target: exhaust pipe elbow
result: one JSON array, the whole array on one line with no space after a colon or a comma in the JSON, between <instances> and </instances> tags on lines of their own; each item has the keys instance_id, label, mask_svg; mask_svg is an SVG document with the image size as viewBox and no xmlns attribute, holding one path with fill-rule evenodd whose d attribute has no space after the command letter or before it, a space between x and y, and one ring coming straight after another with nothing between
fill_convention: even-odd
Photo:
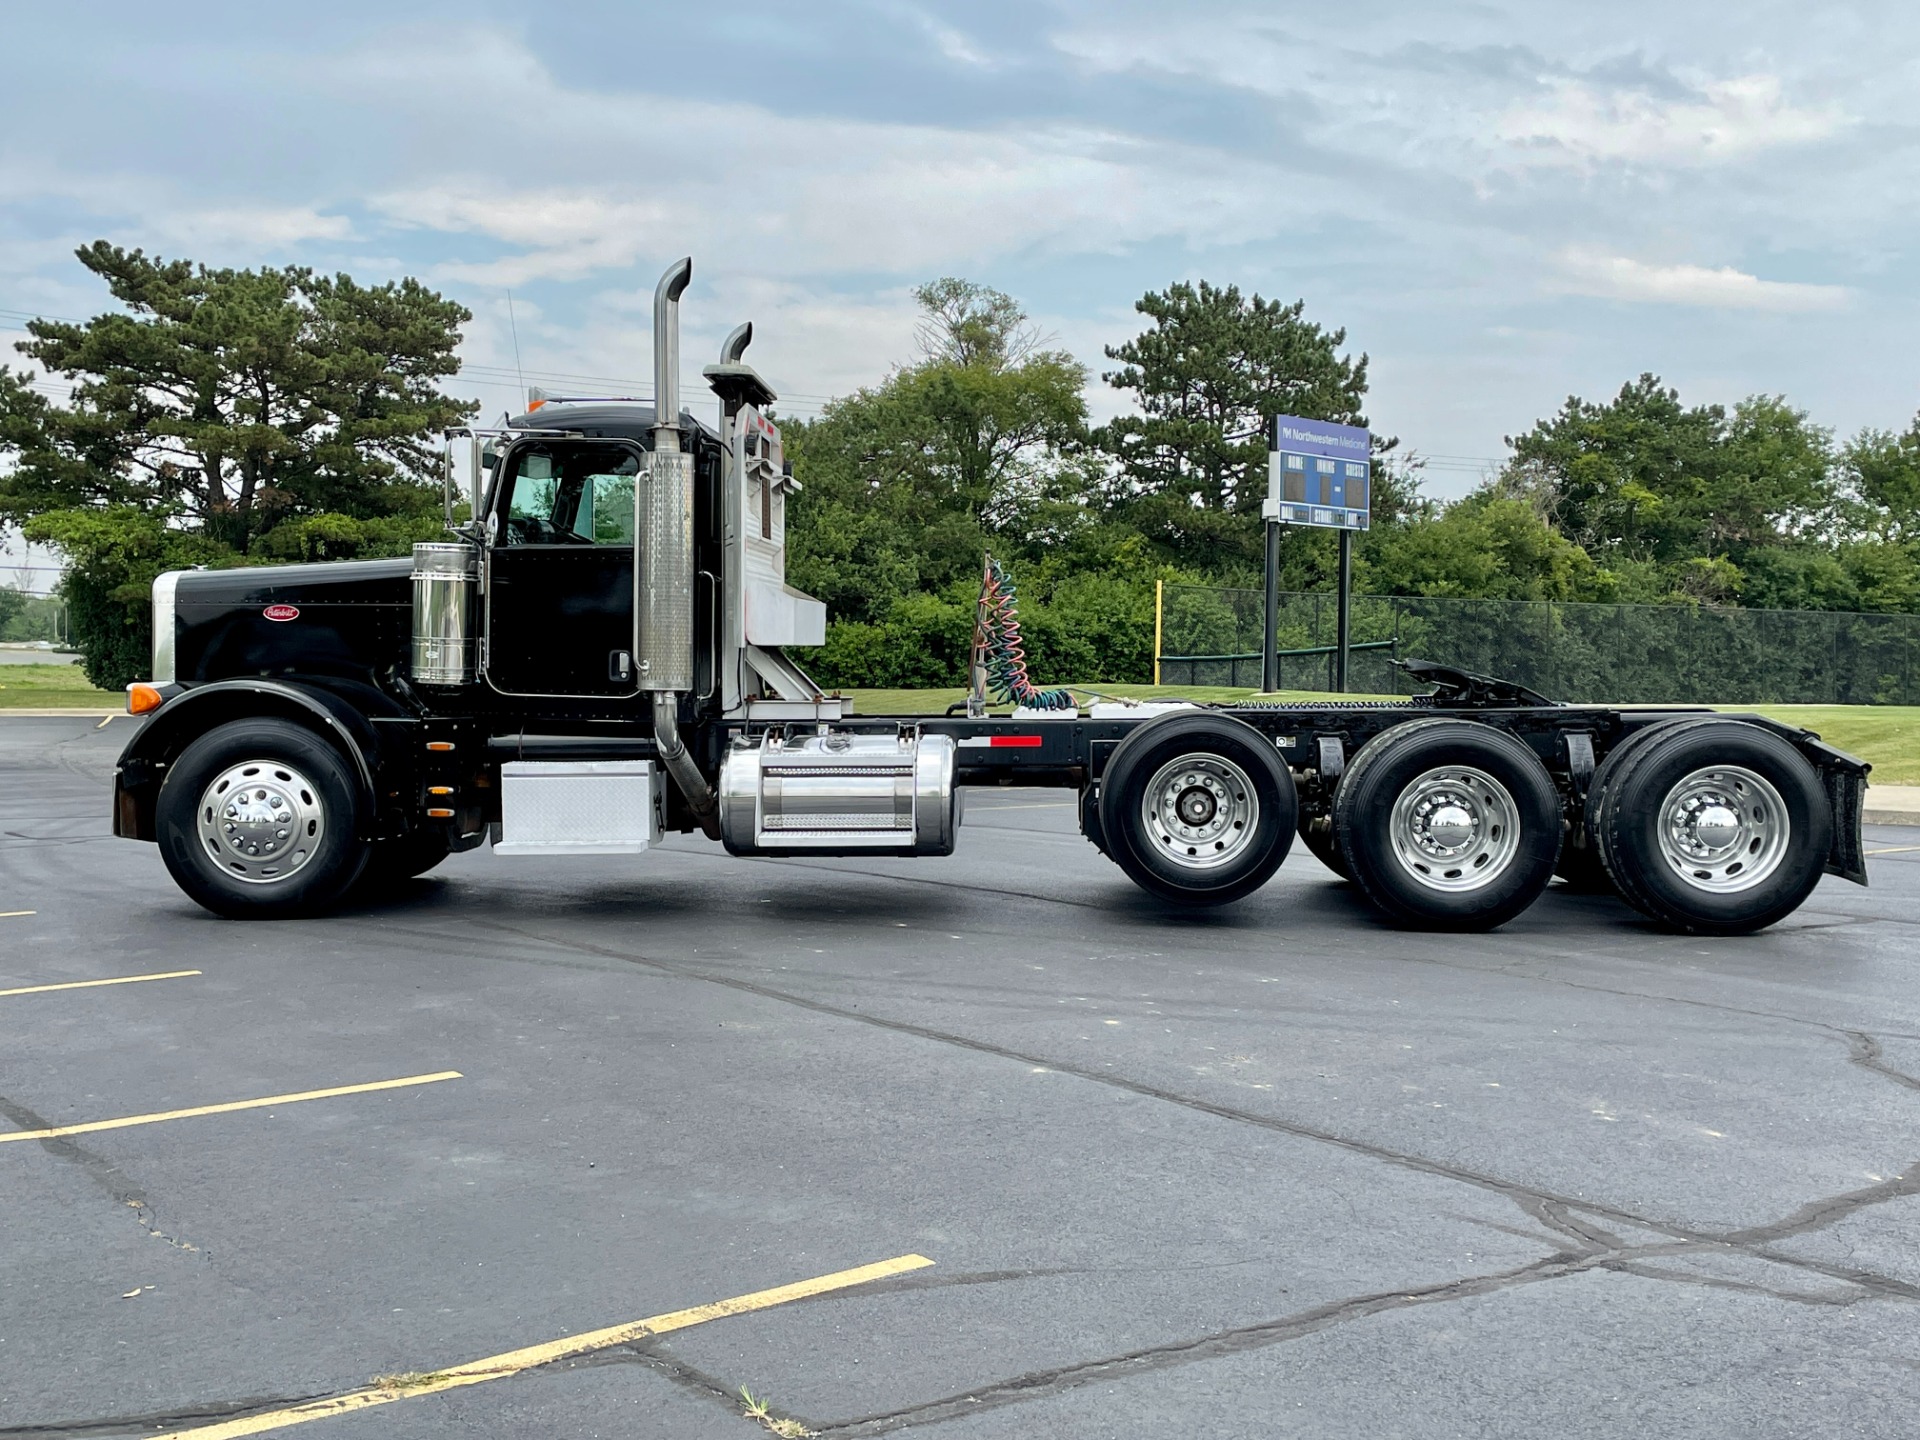
<instances>
[{"instance_id":1,"label":"exhaust pipe elbow","mask_svg":"<svg viewBox=\"0 0 1920 1440\"><path fill-rule=\"evenodd\" d=\"M663 274L656 288L653 311L653 332L656 445L661 431L671 429L677 442L679 415L679 333L677 305L692 276L692 261L690 255L678 261Z\"/></svg>"},{"instance_id":2,"label":"exhaust pipe elbow","mask_svg":"<svg viewBox=\"0 0 1920 1440\"><path fill-rule=\"evenodd\" d=\"M722 839L716 794L691 757L678 730L677 716L678 696L670 692L659 692L653 696L654 736L661 763L680 789L702 830L712 840Z\"/></svg>"}]
</instances>

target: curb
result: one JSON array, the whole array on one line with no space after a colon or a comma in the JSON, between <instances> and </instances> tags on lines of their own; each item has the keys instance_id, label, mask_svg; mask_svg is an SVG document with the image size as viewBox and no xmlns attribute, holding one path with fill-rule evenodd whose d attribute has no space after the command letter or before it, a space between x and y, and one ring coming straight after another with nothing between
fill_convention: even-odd
<instances>
[{"instance_id":1,"label":"curb","mask_svg":"<svg viewBox=\"0 0 1920 1440\"><path fill-rule=\"evenodd\" d=\"M1910 827L1920 827L1920 812L1866 809L1863 813L1863 824L1879 826Z\"/></svg>"},{"instance_id":2,"label":"curb","mask_svg":"<svg viewBox=\"0 0 1920 1440\"><path fill-rule=\"evenodd\" d=\"M125 716L125 709L41 708L0 708L0 719L11 717L38 718L92 718Z\"/></svg>"}]
</instances>

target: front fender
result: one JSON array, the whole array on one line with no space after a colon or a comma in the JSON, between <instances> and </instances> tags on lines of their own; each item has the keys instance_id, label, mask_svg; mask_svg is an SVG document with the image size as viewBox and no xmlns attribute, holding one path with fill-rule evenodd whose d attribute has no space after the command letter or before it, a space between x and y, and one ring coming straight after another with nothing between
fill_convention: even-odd
<instances>
[{"instance_id":1,"label":"front fender","mask_svg":"<svg viewBox=\"0 0 1920 1440\"><path fill-rule=\"evenodd\" d=\"M116 766L114 833L124 838L156 840L154 809L160 786L173 759L199 736L228 721L254 717L290 719L327 737L350 761L357 784L358 809L365 838L371 838L377 812L376 775L383 763L379 734L367 716L344 698L320 687L264 678L220 681L194 687L173 697L152 712L127 745Z\"/></svg>"}]
</instances>

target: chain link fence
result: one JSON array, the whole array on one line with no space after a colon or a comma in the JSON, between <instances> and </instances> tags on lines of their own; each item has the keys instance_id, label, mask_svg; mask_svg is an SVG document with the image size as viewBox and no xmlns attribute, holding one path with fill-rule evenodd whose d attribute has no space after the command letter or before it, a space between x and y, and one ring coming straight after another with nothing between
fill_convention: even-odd
<instances>
[{"instance_id":1,"label":"chain link fence","mask_svg":"<svg viewBox=\"0 0 1920 1440\"><path fill-rule=\"evenodd\" d=\"M1405 695L1421 689L1391 663L1396 658L1422 658L1518 682L1558 700L1600 703L1765 703L1920 704L1920 615L1428 598L1354 596L1351 637L1356 647L1348 667L1350 692ZM1163 590L1157 662L1161 684L1259 686L1264 604L1260 591L1169 584ZM1280 596L1278 642L1282 689L1331 689L1337 606L1333 595L1286 593Z\"/></svg>"}]
</instances>

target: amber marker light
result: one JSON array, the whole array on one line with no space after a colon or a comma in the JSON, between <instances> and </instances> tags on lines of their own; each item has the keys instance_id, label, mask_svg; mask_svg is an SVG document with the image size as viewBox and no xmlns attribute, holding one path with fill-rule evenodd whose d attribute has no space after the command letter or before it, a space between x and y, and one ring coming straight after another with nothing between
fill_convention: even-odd
<instances>
[{"instance_id":1,"label":"amber marker light","mask_svg":"<svg viewBox=\"0 0 1920 1440\"><path fill-rule=\"evenodd\" d=\"M156 688L150 684L142 682L134 682L127 685L127 712L131 715L143 715L160 707L164 698Z\"/></svg>"}]
</instances>

